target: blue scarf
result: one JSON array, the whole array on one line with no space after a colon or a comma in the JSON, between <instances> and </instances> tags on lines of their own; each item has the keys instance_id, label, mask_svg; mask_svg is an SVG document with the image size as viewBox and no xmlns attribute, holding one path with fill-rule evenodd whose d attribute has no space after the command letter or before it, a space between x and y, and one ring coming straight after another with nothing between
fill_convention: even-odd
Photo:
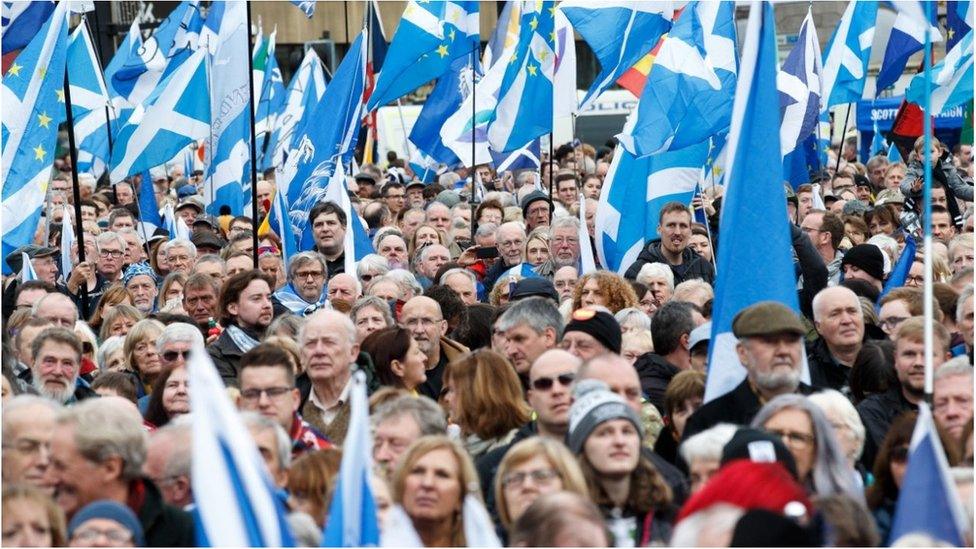
<instances>
[{"instance_id":1,"label":"blue scarf","mask_svg":"<svg viewBox=\"0 0 976 549\"><path fill-rule=\"evenodd\" d=\"M294 314L302 316L307 316L315 311L328 305L327 296L327 286L323 285L322 293L317 303L310 303L306 301L296 292L291 283L290 283L273 293L273 296L284 306Z\"/></svg>"}]
</instances>

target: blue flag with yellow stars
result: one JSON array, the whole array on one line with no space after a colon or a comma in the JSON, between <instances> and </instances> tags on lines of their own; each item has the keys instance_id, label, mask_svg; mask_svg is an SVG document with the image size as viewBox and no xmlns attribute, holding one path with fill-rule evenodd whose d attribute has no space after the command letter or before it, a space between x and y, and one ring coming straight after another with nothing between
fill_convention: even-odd
<instances>
[{"instance_id":1,"label":"blue flag with yellow stars","mask_svg":"<svg viewBox=\"0 0 976 549\"><path fill-rule=\"evenodd\" d=\"M38 225L48 183L50 179L57 141L58 126L66 117L63 87L67 49L67 2L61 2L28 45L16 58L2 79L4 107L2 122L2 221L2 258L17 248L31 243ZM9 273L9 266L3 263L3 273Z\"/></svg>"}]
</instances>

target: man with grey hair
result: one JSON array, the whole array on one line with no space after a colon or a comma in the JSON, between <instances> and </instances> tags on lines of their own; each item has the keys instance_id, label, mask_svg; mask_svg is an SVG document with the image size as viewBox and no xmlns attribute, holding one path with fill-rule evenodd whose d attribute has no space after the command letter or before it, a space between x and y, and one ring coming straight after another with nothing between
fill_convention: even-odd
<instances>
[{"instance_id":1,"label":"man with grey hair","mask_svg":"<svg viewBox=\"0 0 976 549\"><path fill-rule=\"evenodd\" d=\"M191 241L184 239L175 239L165 243L161 247L166 260L167 265L171 273L174 272L189 273L196 260L197 253L195 245Z\"/></svg>"},{"instance_id":2,"label":"man with grey hair","mask_svg":"<svg viewBox=\"0 0 976 549\"><path fill-rule=\"evenodd\" d=\"M96 266L97 274L109 283L117 282L121 277L125 252L128 246L127 242L119 234L109 231L98 234L95 240L98 256Z\"/></svg>"},{"instance_id":3,"label":"man with grey hair","mask_svg":"<svg viewBox=\"0 0 976 549\"><path fill-rule=\"evenodd\" d=\"M974 418L973 368L968 362L968 358L964 356L959 356L945 362L934 372L932 408L932 412L937 425L944 429L954 440L961 440L965 434L965 427Z\"/></svg>"},{"instance_id":4,"label":"man with grey hair","mask_svg":"<svg viewBox=\"0 0 976 549\"><path fill-rule=\"evenodd\" d=\"M146 455L146 435L140 415L132 403L119 397L104 397L83 402L58 414L51 444L52 468L56 491L56 501L69 519L79 510L92 502L105 499L129 506L139 519L144 531L147 546L154 547L172 546L190 547L195 545L193 519L189 514L165 503L156 485L141 474Z\"/></svg>"},{"instance_id":5,"label":"man with grey hair","mask_svg":"<svg viewBox=\"0 0 976 549\"><path fill-rule=\"evenodd\" d=\"M166 326L163 331L158 337L156 343L156 348L160 358L160 362L163 369L168 369L185 366L192 350L198 346L202 347L204 342L201 330L191 324L176 322Z\"/></svg>"},{"instance_id":6,"label":"man with grey hair","mask_svg":"<svg viewBox=\"0 0 976 549\"><path fill-rule=\"evenodd\" d=\"M554 271L565 266L579 266L580 256L580 244L579 235L580 223L576 217L569 216L553 219L549 228L549 238L551 270Z\"/></svg>"},{"instance_id":7,"label":"man with grey hair","mask_svg":"<svg viewBox=\"0 0 976 549\"><path fill-rule=\"evenodd\" d=\"M745 425L750 423L764 403L779 395L794 393L809 394L813 392L813 388L800 381L802 365L802 339L807 330L796 314L789 308L777 302L767 301L757 303L740 311L733 319L733 334L738 340L736 351L739 362L746 368L746 379L729 392L703 405L688 419L683 435L684 440L721 422Z\"/></svg>"},{"instance_id":8,"label":"man with grey hair","mask_svg":"<svg viewBox=\"0 0 976 549\"><path fill-rule=\"evenodd\" d=\"M820 337L807 345L807 358L809 366L812 386L835 389L846 395L850 394L850 371L861 348L865 329L863 315L859 299L853 291L843 286L834 286L822 290L815 295L812 307L815 327Z\"/></svg>"},{"instance_id":9,"label":"man with grey hair","mask_svg":"<svg viewBox=\"0 0 976 549\"><path fill-rule=\"evenodd\" d=\"M399 318L400 325L411 332L412 337L416 340L420 349L427 356L426 373L426 381L417 388L420 393L433 399L438 399L442 388L442 377L448 363L468 352L468 348L446 337L448 326L438 302L426 296L415 296L408 300L402 307Z\"/></svg>"},{"instance_id":10,"label":"man with grey hair","mask_svg":"<svg viewBox=\"0 0 976 549\"><path fill-rule=\"evenodd\" d=\"M299 332L298 340L304 373L297 382L302 397L300 410L302 417L334 443L341 446L346 434L350 417L349 397L351 373L360 351L355 326L348 316L333 310L319 310L309 316Z\"/></svg>"},{"instance_id":11,"label":"man with grey hair","mask_svg":"<svg viewBox=\"0 0 976 549\"><path fill-rule=\"evenodd\" d=\"M495 323L495 330L504 333L506 342L505 347L506 354L522 381L524 387L528 386L529 370L538 357L548 350L556 348L562 336L563 328L563 320L558 310L551 300L543 297L531 297L514 302Z\"/></svg>"},{"instance_id":12,"label":"man with grey hair","mask_svg":"<svg viewBox=\"0 0 976 549\"><path fill-rule=\"evenodd\" d=\"M373 442L372 455L375 462L386 477L390 479L400 459L413 442L423 436L445 434L447 427L444 411L432 400L427 397L404 395L379 405L371 415L371 420L373 427Z\"/></svg>"},{"instance_id":13,"label":"man with grey hair","mask_svg":"<svg viewBox=\"0 0 976 549\"><path fill-rule=\"evenodd\" d=\"M449 249L441 244L434 243L423 247L420 251L417 260L416 271L419 275L418 280L425 290L433 284L433 279L440 268L451 260Z\"/></svg>"},{"instance_id":14,"label":"man with grey hair","mask_svg":"<svg viewBox=\"0 0 976 549\"><path fill-rule=\"evenodd\" d=\"M50 477L51 455L50 451L56 415L62 407L48 398L24 394L13 398L4 404L2 418L2 466L0 476L5 484L23 483L36 487L51 496L55 493Z\"/></svg>"},{"instance_id":15,"label":"man with grey hair","mask_svg":"<svg viewBox=\"0 0 976 549\"><path fill-rule=\"evenodd\" d=\"M256 412L241 412L241 418L249 431L266 466L269 476L278 488L284 489L287 484L288 473L291 463L291 442L285 430L273 419L262 415Z\"/></svg>"},{"instance_id":16,"label":"man with grey hair","mask_svg":"<svg viewBox=\"0 0 976 549\"><path fill-rule=\"evenodd\" d=\"M53 327L46 329L39 333L32 343L33 363L31 369L31 383L40 395L50 399L62 405L77 402L97 395L84 380L79 378L82 354L82 344L73 332L65 328Z\"/></svg>"},{"instance_id":17,"label":"man with grey hair","mask_svg":"<svg viewBox=\"0 0 976 549\"><path fill-rule=\"evenodd\" d=\"M272 294L272 303L276 310L283 308L296 315L306 315L323 306L327 302L326 282L328 275L326 259L323 255L315 251L306 251L294 255L290 260L288 266L288 284L279 289Z\"/></svg>"},{"instance_id":18,"label":"man with grey hair","mask_svg":"<svg viewBox=\"0 0 976 549\"><path fill-rule=\"evenodd\" d=\"M472 305L478 302L477 289L477 280L474 274L469 270L462 268L455 268L447 271L441 276L440 283L450 288L456 292L465 305Z\"/></svg>"},{"instance_id":19,"label":"man with grey hair","mask_svg":"<svg viewBox=\"0 0 976 549\"><path fill-rule=\"evenodd\" d=\"M60 293L55 292L46 294L36 301L32 308L32 316L43 319L63 328L69 329L73 329L75 324L79 319L78 309L75 302L71 298Z\"/></svg>"},{"instance_id":20,"label":"man with grey hair","mask_svg":"<svg viewBox=\"0 0 976 549\"><path fill-rule=\"evenodd\" d=\"M504 272L524 261L525 245L527 236L523 225L518 222L507 222L500 224L495 234L496 245L499 252L499 260L487 272L483 281L486 288L491 288Z\"/></svg>"},{"instance_id":21,"label":"man with grey hair","mask_svg":"<svg viewBox=\"0 0 976 549\"><path fill-rule=\"evenodd\" d=\"M199 257L188 274L188 277L200 273L205 274L215 279L220 285L227 277L227 269L225 260L218 255L214 254L207 254Z\"/></svg>"},{"instance_id":22,"label":"man with grey hair","mask_svg":"<svg viewBox=\"0 0 976 549\"><path fill-rule=\"evenodd\" d=\"M190 415L182 415L149 435L145 460L141 472L159 488L164 502L177 508L184 509L193 503L191 475L192 447L192 427Z\"/></svg>"},{"instance_id":23,"label":"man with grey hair","mask_svg":"<svg viewBox=\"0 0 976 549\"><path fill-rule=\"evenodd\" d=\"M147 257L143 237L134 229L123 229L116 232L126 243L124 258L125 265L146 261Z\"/></svg>"}]
</instances>

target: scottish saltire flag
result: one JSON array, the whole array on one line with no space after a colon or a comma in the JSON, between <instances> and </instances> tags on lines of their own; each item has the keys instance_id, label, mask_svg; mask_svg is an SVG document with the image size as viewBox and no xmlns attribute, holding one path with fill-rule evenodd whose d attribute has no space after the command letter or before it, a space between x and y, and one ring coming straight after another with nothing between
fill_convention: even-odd
<instances>
[{"instance_id":1,"label":"scottish saltire flag","mask_svg":"<svg viewBox=\"0 0 976 549\"><path fill-rule=\"evenodd\" d=\"M782 122L780 134L781 148L784 156L797 149L804 140L815 131L819 115L822 94L821 79L821 54L817 34L812 15L812 8L808 8L807 14L801 25L796 44L784 61L782 67L777 76Z\"/></svg>"},{"instance_id":2,"label":"scottish saltire flag","mask_svg":"<svg viewBox=\"0 0 976 549\"><path fill-rule=\"evenodd\" d=\"M148 171L142 174L138 191L138 202L140 217L142 222L150 223L158 227L162 225L159 209L155 195L155 191L152 179Z\"/></svg>"},{"instance_id":3,"label":"scottish saltire flag","mask_svg":"<svg viewBox=\"0 0 976 549\"><path fill-rule=\"evenodd\" d=\"M599 262L605 268L622 274L627 270L648 243L658 238L659 209L665 204L674 201L690 204L701 176L709 151L709 142L703 142L680 150L638 158L618 146L603 185L596 214L594 234Z\"/></svg>"},{"instance_id":4,"label":"scottish saltire flag","mask_svg":"<svg viewBox=\"0 0 976 549\"><path fill-rule=\"evenodd\" d=\"M286 92L281 73L275 55L276 29L270 36L263 81L257 105L255 121L255 132L257 143L256 149L259 165L262 170L270 168L272 164L265 160L265 155L269 156L267 146L269 145L271 132L276 127L276 119L284 104Z\"/></svg>"},{"instance_id":5,"label":"scottish saltire flag","mask_svg":"<svg viewBox=\"0 0 976 549\"><path fill-rule=\"evenodd\" d=\"M170 239L190 239L190 230L181 216L176 215L172 203L167 203L163 209L161 219L161 226L169 232Z\"/></svg>"},{"instance_id":6,"label":"scottish saltire flag","mask_svg":"<svg viewBox=\"0 0 976 549\"><path fill-rule=\"evenodd\" d=\"M458 1L426 2L411 0L404 11L383 63L383 67L367 103L367 109L372 110L396 100L448 71L453 60L460 57L471 57L480 45L479 30L479 7L477 1Z\"/></svg>"},{"instance_id":7,"label":"scottish saltire flag","mask_svg":"<svg viewBox=\"0 0 976 549\"><path fill-rule=\"evenodd\" d=\"M0 25L2 25L2 55L7 54L23 48L36 36L39 28L47 21L55 6L54 1L42 0L35 1L2 1L2 16L0 16Z\"/></svg>"},{"instance_id":8,"label":"scottish saltire flag","mask_svg":"<svg viewBox=\"0 0 976 549\"><path fill-rule=\"evenodd\" d=\"M732 320L739 311L761 301L777 301L799 312L791 239L783 181L781 149L779 145L780 123L778 111L768 106L778 104L778 92L776 88L777 48L774 10L769 2L751 2L729 137L728 164L720 227L721 242L717 263L723 266L717 274L711 346L706 384L705 401L709 401L731 390L745 378L746 372L738 360L735 347L737 341L732 332ZM809 383L809 370L804 366L802 379Z\"/></svg>"},{"instance_id":9,"label":"scottish saltire flag","mask_svg":"<svg viewBox=\"0 0 976 549\"><path fill-rule=\"evenodd\" d=\"M558 10L564 14L591 49L599 61L601 69L579 107L584 110L620 77L650 51L661 36L671 28L672 2L648 1L626 1L594 2L590 0L566 0L560 3Z\"/></svg>"},{"instance_id":10,"label":"scottish saltire flag","mask_svg":"<svg viewBox=\"0 0 976 549\"><path fill-rule=\"evenodd\" d=\"M293 233L291 224L287 215L289 210L288 206L286 193L278 189L275 193L272 202L272 210L269 214L264 222L269 224L269 227L280 237L282 244L282 258L285 265L288 265L291 257L298 253L297 244L298 240ZM273 220L275 225L270 225Z\"/></svg>"},{"instance_id":11,"label":"scottish saltire flag","mask_svg":"<svg viewBox=\"0 0 976 549\"><path fill-rule=\"evenodd\" d=\"M869 152L871 157L881 154L886 151L887 145L880 131L876 119L873 124L873 134Z\"/></svg>"},{"instance_id":12,"label":"scottish saltire flag","mask_svg":"<svg viewBox=\"0 0 976 549\"><path fill-rule=\"evenodd\" d=\"M821 106L822 113L834 105L856 102L862 97L876 24L878 2L852 0L845 11L825 49L823 64L823 100Z\"/></svg>"},{"instance_id":13,"label":"scottish saltire flag","mask_svg":"<svg viewBox=\"0 0 976 549\"><path fill-rule=\"evenodd\" d=\"M903 0L892 2L897 14L889 38L881 67L876 79L876 95L893 85L903 73L910 56L924 48L925 32L929 33L930 41L934 43L943 41L939 31L935 6L930 10L926 10L925 5L930 2L914 0Z\"/></svg>"},{"instance_id":14,"label":"scottish saltire flag","mask_svg":"<svg viewBox=\"0 0 976 549\"><path fill-rule=\"evenodd\" d=\"M954 547L961 547L967 544L968 525L972 522L967 516L952 478L936 426L929 405L921 400L917 420L910 444L907 468L903 479L887 545L891 545L904 535L915 533L923 534Z\"/></svg>"},{"instance_id":15,"label":"scottish saltire flag","mask_svg":"<svg viewBox=\"0 0 976 549\"><path fill-rule=\"evenodd\" d=\"M903 162L903 160L896 144L894 142L889 145L887 152L887 158L890 163Z\"/></svg>"},{"instance_id":16,"label":"scottish saltire flag","mask_svg":"<svg viewBox=\"0 0 976 549\"><path fill-rule=\"evenodd\" d=\"M158 88L147 98L145 111L134 114L120 130L112 152L111 181L120 181L127 177L166 163L193 141L207 137L210 133L210 103L206 92L208 88L207 69L205 61L206 51L201 49L169 76L161 82Z\"/></svg>"},{"instance_id":17,"label":"scottish saltire flag","mask_svg":"<svg viewBox=\"0 0 976 549\"><path fill-rule=\"evenodd\" d=\"M491 153L496 172L527 170L539 170L541 166L541 138L536 138L524 146L510 153L497 153L493 151Z\"/></svg>"},{"instance_id":18,"label":"scottish saltire flag","mask_svg":"<svg viewBox=\"0 0 976 549\"><path fill-rule=\"evenodd\" d=\"M72 224L69 210L67 205L63 205L62 224L60 243L61 267L63 278L65 282L73 269L73 263L71 257L71 247L75 241L74 229Z\"/></svg>"},{"instance_id":19,"label":"scottish saltire flag","mask_svg":"<svg viewBox=\"0 0 976 549\"><path fill-rule=\"evenodd\" d=\"M29 43L17 56L7 71L0 85L3 106L2 129L2 178L2 214L0 220L2 227L2 254L4 258L17 248L31 243L38 225L57 145L58 126L66 117L63 89L68 34L67 23L67 2L61 2ZM9 266L3 261L3 273L10 274Z\"/></svg>"},{"instance_id":20,"label":"scottish saltire flag","mask_svg":"<svg viewBox=\"0 0 976 549\"><path fill-rule=\"evenodd\" d=\"M685 7L658 53L637 107L630 115L622 132L616 136L627 151L639 157L666 151L673 151L706 141L709 137L728 129L736 78L734 4L730 2L701 2L695 1Z\"/></svg>"},{"instance_id":21,"label":"scottish saltire flag","mask_svg":"<svg viewBox=\"0 0 976 549\"><path fill-rule=\"evenodd\" d=\"M947 52L953 48L967 33L973 30L973 23L974 17L972 0L949 0L946 4L946 42L945 46Z\"/></svg>"},{"instance_id":22,"label":"scottish saltire flag","mask_svg":"<svg viewBox=\"0 0 976 549\"><path fill-rule=\"evenodd\" d=\"M21 253L22 266L21 271L19 274L19 278L21 283L37 280L38 278L34 269L30 258L28 254L24 252Z\"/></svg>"},{"instance_id":23,"label":"scottish saltire flag","mask_svg":"<svg viewBox=\"0 0 976 549\"><path fill-rule=\"evenodd\" d=\"M554 3L549 0L525 2L522 6L518 43L514 49L502 76L497 103L488 118L487 137L492 148L500 152L508 152L521 147L535 138L551 132L553 127L553 72L555 63L554 44Z\"/></svg>"},{"instance_id":24,"label":"scottish saltire flag","mask_svg":"<svg viewBox=\"0 0 976 549\"><path fill-rule=\"evenodd\" d=\"M941 61L933 66L931 70L932 75L931 108L931 113L940 113L947 109L973 100L974 91L973 84L974 80L973 59L973 34L971 30ZM925 74L919 74L913 78L905 94L906 100L919 105L923 104L925 88Z\"/></svg>"},{"instance_id":25,"label":"scottish saltire flag","mask_svg":"<svg viewBox=\"0 0 976 549\"><path fill-rule=\"evenodd\" d=\"M578 218L580 226L578 235L580 250L580 272L586 273L595 272L596 266L591 241L586 221L586 200L584 196L580 194Z\"/></svg>"},{"instance_id":26,"label":"scottish saltire flag","mask_svg":"<svg viewBox=\"0 0 976 549\"><path fill-rule=\"evenodd\" d=\"M316 0L290 0L290 2L301 10L305 13L306 17L311 18L314 14L315 9L316 5Z\"/></svg>"},{"instance_id":27,"label":"scottish saltire flag","mask_svg":"<svg viewBox=\"0 0 976 549\"><path fill-rule=\"evenodd\" d=\"M368 255L375 252L365 226L355 209L352 208L347 185L344 167L342 162L336 162L334 173L326 188L323 200L333 202L340 206L345 214L346 222L344 237L344 272L351 273L355 272L356 262ZM302 246L309 245L311 231L306 231L302 239ZM309 248L302 248L303 250L314 249L314 241Z\"/></svg>"},{"instance_id":28,"label":"scottish saltire flag","mask_svg":"<svg viewBox=\"0 0 976 549\"><path fill-rule=\"evenodd\" d=\"M325 198L330 181L341 170L340 166L355 148L363 113L363 95L365 84L366 47L368 40L368 31L364 28L337 69L333 79L315 110L309 115L316 123L307 127L307 131L300 138L298 149L289 158L289 162L294 164L295 174L287 185L278 186L286 193L290 219L294 234L301 239L297 249L304 251L315 248L308 221L308 214L313 206ZM348 196L342 193L347 203ZM354 259L347 256L346 261Z\"/></svg>"},{"instance_id":29,"label":"scottish saltire flag","mask_svg":"<svg viewBox=\"0 0 976 549\"><path fill-rule=\"evenodd\" d=\"M557 10L554 17L555 37L554 47L556 60L554 69L553 84L554 91L553 106L553 119L560 119L575 115L579 110L578 95L574 92L578 89L577 78L577 62L574 30L566 16L561 10Z\"/></svg>"},{"instance_id":30,"label":"scottish saltire flag","mask_svg":"<svg viewBox=\"0 0 976 549\"><path fill-rule=\"evenodd\" d=\"M892 267L888 278L885 283L877 301L878 301L893 289L903 286L905 283L911 267L915 260L917 244L911 234L906 233L905 238L905 245L897 261Z\"/></svg>"},{"instance_id":31,"label":"scottish saltire flag","mask_svg":"<svg viewBox=\"0 0 976 549\"><path fill-rule=\"evenodd\" d=\"M464 59L455 59L450 70L441 76L428 96L419 115L412 128L409 138L422 153L441 163L451 166L461 163L461 154L470 160L472 138L476 139L477 158L482 159L488 154L487 139L482 127L473 134L470 129L471 111L470 103L466 99L470 97L471 81L475 76L468 61ZM445 141L444 136L449 132L456 138L452 141ZM448 125L448 120L453 120L452 125ZM471 165L470 161L465 165ZM468 124L464 125L466 119Z\"/></svg>"},{"instance_id":32,"label":"scottish saltire flag","mask_svg":"<svg viewBox=\"0 0 976 549\"><path fill-rule=\"evenodd\" d=\"M422 151L414 143L410 151L409 166L414 175L414 178L425 183L431 183L437 180L439 163L434 159Z\"/></svg>"},{"instance_id":33,"label":"scottish saltire flag","mask_svg":"<svg viewBox=\"0 0 976 549\"><path fill-rule=\"evenodd\" d=\"M224 385L203 345L198 345L192 351L188 363L192 424L192 481L198 521L196 525L197 544L201 546L268 547L294 545L285 517L287 512L275 493L275 489L254 440L228 396Z\"/></svg>"},{"instance_id":34,"label":"scottish saltire flag","mask_svg":"<svg viewBox=\"0 0 976 549\"><path fill-rule=\"evenodd\" d=\"M301 64L289 83L282 108L276 117L273 131L268 142L262 170L275 166L283 166L285 158L293 146L295 136L304 134L304 125L310 120L303 115L312 111L325 92L326 82L322 63L317 53L311 47L305 54Z\"/></svg>"},{"instance_id":35,"label":"scottish saltire flag","mask_svg":"<svg viewBox=\"0 0 976 549\"><path fill-rule=\"evenodd\" d=\"M115 123L114 108L105 109L109 104L108 92L86 23L77 26L69 40L67 63L74 121L75 140L78 150L78 170L100 176L105 164L110 160L108 131ZM96 172L96 158L101 169Z\"/></svg>"},{"instance_id":36,"label":"scottish saltire flag","mask_svg":"<svg viewBox=\"0 0 976 549\"><path fill-rule=\"evenodd\" d=\"M343 453L339 472L337 476L322 542L322 547L358 547L379 546L380 536L376 505L371 489L372 449L372 439L369 422L369 405L367 397L365 374L360 370L353 372L349 396L350 416L348 431L343 447Z\"/></svg>"},{"instance_id":37,"label":"scottish saltire flag","mask_svg":"<svg viewBox=\"0 0 976 549\"><path fill-rule=\"evenodd\" d=\"M218 215L222 206L227 206L233 215L243 214L250 201L250 132L248 80L250 73L250 53L242 45L248 43L245 2L238 0L212 3L200 41L210 49L213 87L210 91L211 110L214 114L206 148L212 152L212 162L207 166L203 197L208 201L207 210L211 215Z\"/></svg>"},{"instance_id":38,"label":"scottish saltire flag","mask_svg":"<svg viewBox=\"0 0 976 549\"><path fill-rule=\"evenodd\" d=\"M490 68L501 58L504 51L513 47L517 43L519 23L522 2L518 0L507 0L497 20L496 27L486 45L482 58L482 65L486 70Z\"/></svg>"}]
</instances>

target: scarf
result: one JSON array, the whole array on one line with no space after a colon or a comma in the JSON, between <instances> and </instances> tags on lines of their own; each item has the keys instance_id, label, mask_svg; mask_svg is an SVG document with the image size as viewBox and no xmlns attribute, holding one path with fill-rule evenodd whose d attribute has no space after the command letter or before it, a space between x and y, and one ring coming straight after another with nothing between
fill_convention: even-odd
<instances>
[{"instance_id":1,"label":"scarf","mask_svg":"<svg viewBox=\"0 0 976 549\"><path fill-rule=\"evenodd\" d=\"M228 336L242 352L246 352L259 344L259 341L253 338L238 326L231 324L225 330Z\"/></svg>"},{"instance_id":2,"label":"scarf","mask_svg":"<svg viewBox=\"0 0 976 549\"><path fill-rule=\"evenodd\" d=\"M302 316L306 316L321 308L326 307L328 303L327 298L327 286L323 285L322 293L317 303L310 303L304 300L295 290L291 282L275 292L273 296L285 307L294 314Z\"/></svg>"}]
</instances>

